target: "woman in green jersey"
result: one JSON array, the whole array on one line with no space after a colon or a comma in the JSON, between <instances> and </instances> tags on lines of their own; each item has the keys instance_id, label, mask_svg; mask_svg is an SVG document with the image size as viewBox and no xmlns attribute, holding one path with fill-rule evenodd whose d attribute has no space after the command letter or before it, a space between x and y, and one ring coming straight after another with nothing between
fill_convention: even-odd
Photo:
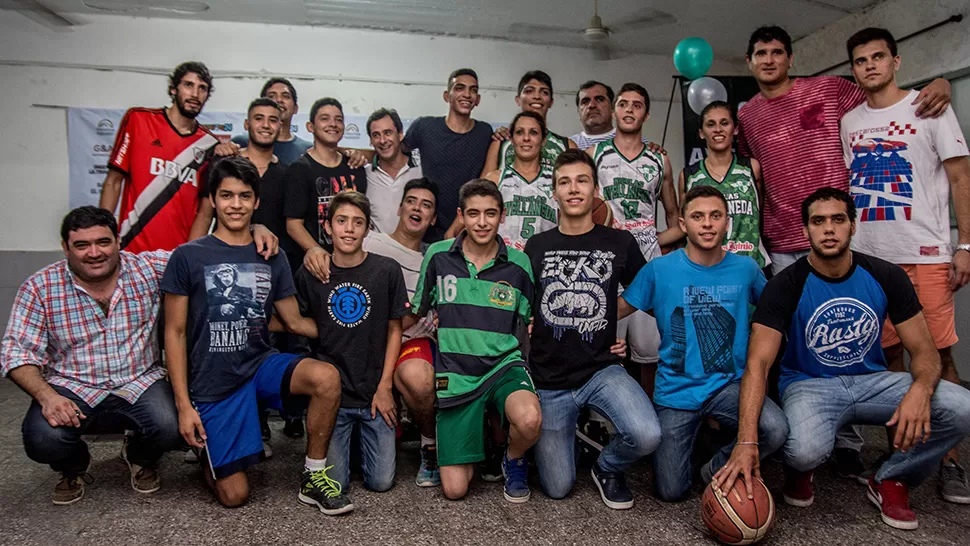
<instances>
[{"instance_id":1,"label":"woman in green jersey","mask_svg":"<svg viewBox=\"0 0 970 546\"><path fill-rule=\"evenodd\" d=\"M761 235L761 197L763 193L761 167L757 160L736 155L733 151L733 143L738 127L734 110L727 102L715 101L704 108L701 114L701 126L699 134L706 144L706 154L704 159L686 167L680 174L678 185L680 198L697 185L708 185L718 188L724 195L728 203L729 227L723 243L725 250L753 258L763 269L768 263L767 253L763 245Z\"/></svg>"}]
</instances>

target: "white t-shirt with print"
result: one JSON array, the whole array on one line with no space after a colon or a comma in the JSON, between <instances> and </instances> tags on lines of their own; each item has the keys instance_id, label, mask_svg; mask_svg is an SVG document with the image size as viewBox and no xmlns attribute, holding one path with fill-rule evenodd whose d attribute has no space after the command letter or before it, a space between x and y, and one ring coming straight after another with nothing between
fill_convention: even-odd
<instances>
[{"instance_id":1,"label":"white t-shirt with print","mask_svg":"<svg viewBox=\"0 0 970 546\"><path fill-rule=\"evenodd\" d=\"M842 118L840 130L845 161L850 173L850 192L857 208L857 231L852 241L854 249L898 264L950 263L952 256L949 215L950 186L943 164L946 159L968 155L968 146L951 106L940 118L922 119L917 117L914 102L918 92L912 91L902 100L888 108L874 109L864 103L850 111Z\"/></svg>"},{"instance_id":2,"label":"white t-shirt with print","mask_svg":"<svg viewBox=\"0 0 970 546\"><path fill-rule=\"evenodd\" d=\"M406 247L397 242L388 234L371 231L363 241L363 248L366 252L370 252L393 259L399 264L404 278L409 301L412 301L421 269L423 258L423 254ZM435 339L434 313L430 313L404 332L403 336L404 342L411 339L425 337Z\"/></svg>"}]
</instances>

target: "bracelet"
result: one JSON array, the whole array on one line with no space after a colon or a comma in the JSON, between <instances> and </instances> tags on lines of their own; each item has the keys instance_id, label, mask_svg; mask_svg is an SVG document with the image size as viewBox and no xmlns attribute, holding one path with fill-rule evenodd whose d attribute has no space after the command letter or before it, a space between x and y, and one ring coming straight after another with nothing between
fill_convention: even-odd
<instances>
[{"instance_id":1,"label":"bracelet","mask_svg":"<svg viewBox=\"0 0 970 546\"><path fill-rule=\"evenodd\" d=\"M760 444L757 442L736 442L736 445L752 445L757 446Z\"/></svg>"}]
</instances>

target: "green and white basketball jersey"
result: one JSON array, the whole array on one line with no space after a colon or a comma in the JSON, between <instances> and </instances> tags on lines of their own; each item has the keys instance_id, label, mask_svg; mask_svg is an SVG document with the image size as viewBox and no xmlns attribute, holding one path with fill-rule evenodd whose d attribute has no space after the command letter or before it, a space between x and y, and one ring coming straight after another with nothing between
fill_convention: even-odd
<instances>
[{"instance_id":1,"label":"green and white basketball jersey","mask_svg":"<svg viewBox=\"0 0 970 546\"><path fill-rule=\"evenodd\" d=\"M719 182L711 176L703 159L685 168L685 185L687 190L700 185L712 186L720 190L725 196L728 206L729 225L723 244L724 249L734 253L752 257L763 269L767 263L767 252L761 240L760 229L760 207L753 170L749 158L734 155L734 159L723 180Z\"/></svg>"},{"instance_id":2,"label":"green and white basketball jersey","mask_svg":"<svg viewBox=\"0 0 970 546\"><path fill-rule=\"evenodd\" d=\"M656 216L657 202L663 180L664 162L662 154L650 151L646 146L636 158L628 161L615 147L612 139L596 145L594 159L604 200L610 205L613 216L613 227L631 232L634 236L646 261L662 255L657 240Z\"/></svg>"},{"instance_id":3,"label":"green and white basketball jersey","mask_svg":"<svg viewBox=\"0 0 970 546\"><path fill-rule=\"evenodd\" d=\"M504 222L499 225L498 232L508 247L522 251L528 239L533 235L555 228L558 224L557 205L553 197L552 177L541 169L539 175L532 181L527 180L510 166L503 170L498 187L503 197L506 216Z\"/></svg>"},{"instance_id":4,"label":"green and white basketball jersey","mask_svg":"<svg viewBox=\"0 0 970 546\"><path fill-rule=\"evenodd\" d=\"M555 161L559 154L568 148L568 138L556 134L550 131L547 135L541 151L540 160L543 172L551 176ZM514 163L515 156L513 143L511 139L502 142L500 147L499 156L499 170L503 171Z\"/></svg>"}]
</instances>

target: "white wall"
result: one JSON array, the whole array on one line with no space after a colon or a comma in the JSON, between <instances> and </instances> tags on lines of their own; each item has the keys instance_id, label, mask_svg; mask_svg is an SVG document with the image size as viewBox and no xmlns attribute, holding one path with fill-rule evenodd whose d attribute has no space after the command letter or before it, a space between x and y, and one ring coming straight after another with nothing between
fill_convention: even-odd
<instances>
[{"instance_id":1,"label":"white wall","mask_svg":"<svg viewBox=\"0 0 970 546\"><path fill-rule=\"evenodd\" d=\"M580 130L573 95L581 82L594 77L615 86L634 80L646 86L653 99L652 116L644 133L660 141L674 72L670 56L633 56L608 62L594 62L585 50L534 46L494 41L436 37L345 29L97 16L67 32L53 32L13 12L0 11L0 91L5 103L0 141L0 184L4 198L0 203L0 250L50 250L58 248L57 225L68 209L68 179L65 111L34 106L45 105L125 108L133 105L160 106L168 103L164 74L184 60L202 60L215 72L215 92L206 107L209 111L242 111L258 92L264 78L273 75L293 76L304 109L316 98L329 95L339 98L348 112L365 115L381 106L398 108L404 118L447 113L441 95L447 74L455 68L467 66L478 70L483 97L473 116L485 120L507 120L515 114L514 90L520 75L531 68L549 72L557 89L556 102L548 117L554 131L568 135ZM680 95L676 95L666 142L675 169L683 167ZM710 72L718 74L738 74L738 66L718 63Z\"/></svg>"},{"instance_id":2,"label":"white wall","mask_svg":"<svg viewBox=\"0 0 970 546\"><path fill-rule=\"evenodd\" d=\"M852 34L866 27L880 27L888 29L897 39L947 19L952 15L964 14L963 22L948 24L899 44L899 53L903 61L897 78L903 86L964 70L970 65L970 0L888 0L877 5L867 12L848 16L794 43L795 74L804 75L812 74L840 62L847 61L845 42ZM850 75L848 64L827 73Z\"/></svg>"}]
</instances>

